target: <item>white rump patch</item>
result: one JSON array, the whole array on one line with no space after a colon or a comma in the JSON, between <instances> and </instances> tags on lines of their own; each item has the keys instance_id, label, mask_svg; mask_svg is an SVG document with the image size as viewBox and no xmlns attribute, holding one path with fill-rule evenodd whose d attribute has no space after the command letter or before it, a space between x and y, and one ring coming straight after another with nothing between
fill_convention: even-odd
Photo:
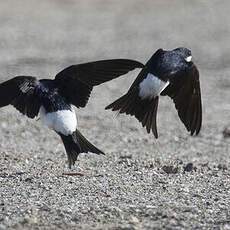
<instances>
[{"instance_id":1,"label":"white rump patch","mask_svg":"<svg viewBox=\"0 0 230 230\"><path fill-rule=\"evenodd\" d=\"M192 58L192 56L189 56L185 58L186 62L191 62Z\"/></svg>"},{"instance_id":2,"label":"white rump patch","mask_svg":"<svg viewBox=\"0 0 230 230\"><path fill-rule=\"evenodd\" d=\"M161 80L157 77L150 73L149 73L145 79L139 84L139 96L143 99L150 98L150 99L154 97L159 96L162 91L168 86L169 82L170 81L164 82L166 81Z\"/></svg>"},{"instance_id":3,"label":"white rump patch","mask_svg":"<svg viewBox=\"0 0 230 230\"><path fill-rule=\"evenodd\" d=\"M61 110L54 112L46 113L45 108L42 106L41 106L39 111L41 120L43 123L51 129L56 131L57 132L62 133L62 134L67 136L70 135L76 130L77 126L77 120L76 115L74 109L68 110Z\"/></svg>"}]
</instances>

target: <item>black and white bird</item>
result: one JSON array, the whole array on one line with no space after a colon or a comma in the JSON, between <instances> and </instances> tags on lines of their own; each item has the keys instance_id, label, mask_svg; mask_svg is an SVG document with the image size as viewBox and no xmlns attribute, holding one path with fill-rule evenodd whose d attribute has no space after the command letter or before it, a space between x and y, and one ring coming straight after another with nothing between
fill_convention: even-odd
<instances>
[{"instance_id":1,"label":"black and white bird","mask_svg":"<svg viewBox=\"0 0 230 230\"><path fill-rule=\"evenodd\" d=\"M124 59L112 59L110 60L104 60L69 66L57 74L53 80L47 79L43 79L39 80L31 76L18 76L11 79L0 84L0 107L12 105L23 114L31 118L39 117L43 123L60 135L66 150L70 168L75 162L79 154L83 152L90 152L98 154L105 154L92 144L81 134L77 128L77 119L73 105L77 107L85 107L90 96L93 86L95 86L123 75L136 68L142 68L143 64L134 60Z\"/></svg>"},{"instance_id":2,"label":"black and white bird","mask_svg":"<svg viewBox=\"0 0 230 230\"><path fill-rule=\"evenodd\" d=\"M202 122L202 111L201 94L198 69L192 61L192 55L190 50L186 48L181 47L168 51L159 48L149 60L139 74L125 95L106 107L106 109L110 109L116 111L134 116L141 122L143 127L146 127L148 134L152 130L155 137L158 138L157 126L156 122L159 97L160 95L164 96L166 95L172 98L178 113L180 119L191 134L198 134L201 128Z\"/></svg>"}]
</instances>

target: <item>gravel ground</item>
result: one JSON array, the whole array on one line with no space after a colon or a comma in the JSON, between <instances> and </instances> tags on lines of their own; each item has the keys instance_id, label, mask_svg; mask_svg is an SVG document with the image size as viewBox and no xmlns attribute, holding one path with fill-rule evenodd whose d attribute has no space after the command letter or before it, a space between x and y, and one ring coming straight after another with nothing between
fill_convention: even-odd
<instances>
[{"instance_id":1,"label":"gravel ground","mask_svg":"<svg viewBox=\"0 0 230 230\"><path fill-rule=\"evenodd\" d=\"M171 49L180 46L185 46L192 49L195 62L200 70L203 101L203 128L199 137L190 137L179 120L174 106L169 98L161 98L158 117L159 140L155 140L152 135L148 135L135 119L127 116L119 116L109 111L104 111L105 106L126 92L138 72L137 70L121 78L95 88L87 108L78 110L79 128L88 139L107 153L104 157L91 154L81 154L76 166L70 171L67 167L67 159L60 138L36 121L25 118L11 107L2 108L0 115L0 184L0 229L176 229L230 229L230 159L229 155L230 139L225 131L225 138L222 130L229 127L230 105L230 50L229 1L204 1L161 0L151 1L117 0L115 1L97 0L15 1L0 1L0 51L1 82L16 75L24 74L42 77L52 77L64 67L76 63L109 58L132 58L145 62L157 48ZM62 172L83 172L83 176L63 176Z\"/></svg>"}]
</instances>

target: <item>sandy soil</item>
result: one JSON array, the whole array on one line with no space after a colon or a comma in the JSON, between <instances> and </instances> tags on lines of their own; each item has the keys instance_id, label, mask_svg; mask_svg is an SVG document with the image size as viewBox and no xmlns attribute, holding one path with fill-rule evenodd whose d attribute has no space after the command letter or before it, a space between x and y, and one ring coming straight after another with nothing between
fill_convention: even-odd
<instances>
[{"instance_id":1,"label":"sandy soil","mask_svg":"<svg viewBox=\"0 0 230 230\"><path fill-rule=\"evenodd\" d=\"M179 120L174 106L169 98L161 98L158 119L159 140L155 140L152 135L148 135L135 119L127 116L116 116L113 112L103 110L105 106L126 92L138 71L134 72L95 89L87 107L78 111L79 128L86 137L107 153L105 157L82 153L76 166L71 172L83 172L84 176L62 176L62 172L69 172L63 146L58 136L42 126L39 121L33 121L24 117L11 107L2 108L0 115L0 196L0 229L152 229L230 229L230 159L229 154L230 138L223 138L223 130L230 125L229 117L230 113L230 37L229 14L230 4L229 0L195 1L170 0L158 1L110 0L52 1L42 0L0 1L0 54L1 81L22 74L42 77L52 77L62 68L75 63L110 58L132 58L145 62L158 47L169 49L184 45L192 50L194 58L200 71L203 102L203 126L201 134L197 137L190 137Z\"/></svg>"}]
</instances>

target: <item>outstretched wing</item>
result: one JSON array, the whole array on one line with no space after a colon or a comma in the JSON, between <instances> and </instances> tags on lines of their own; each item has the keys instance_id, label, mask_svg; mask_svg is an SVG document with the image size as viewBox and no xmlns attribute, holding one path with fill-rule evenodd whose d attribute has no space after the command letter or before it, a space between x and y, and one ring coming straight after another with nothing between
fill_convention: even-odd
<instances>
[{"instance_id":1,"label":"outstretched wing","mask_svg":"<svg viewBox=\"0 0 230 230\"><path fill-rule=\"evenodd\" d=\"M16 77L11 79L0 84L0 107L6 106L8 105L12 105L23 114L29 116L27 117L33 118L38 115L38 114L40 107L40 103L38 98L36 97L35 92L35 88L39 83L36 79L35 77L27 76L18 76Z\"/></svg>"},{"instance_id":2,"label":"outstretched wing","mask_svg":"<svg viewBox=\"0 0 230 230\"><path fill-rule=\"evenodd\" d=\"M59 93L67 99L69 103L73 104L77 107L84 107L87 103L90 96L91 90L92 92L93 87L100 84L116 78L127 73L132 70L136 68L141 68L145 66L141 63L133 60L125 59L112 59L110 60L105 60L75 65L70 66L58 73L55 78L55 81L59 89Z\"/></svg>"},{"instance_id":3,"label":"outstretched wing","mask_svg":"<svg viewBox=\"0 0 230 230\"><path fill-rule=\"evenodd\" d=\"M191 68L188 72L187 70L184 74L180 75L181 82L179 83L177 80L177 84L169 86L163 93L169 96L173 99L176 108L178 112L179 117L184 124L188 131L193 135L194 133L197 135L201 129L202 121L202 109L201 94L199 76L199 72L196 66L193 64Z\"/></svg>"}]
</instances>

